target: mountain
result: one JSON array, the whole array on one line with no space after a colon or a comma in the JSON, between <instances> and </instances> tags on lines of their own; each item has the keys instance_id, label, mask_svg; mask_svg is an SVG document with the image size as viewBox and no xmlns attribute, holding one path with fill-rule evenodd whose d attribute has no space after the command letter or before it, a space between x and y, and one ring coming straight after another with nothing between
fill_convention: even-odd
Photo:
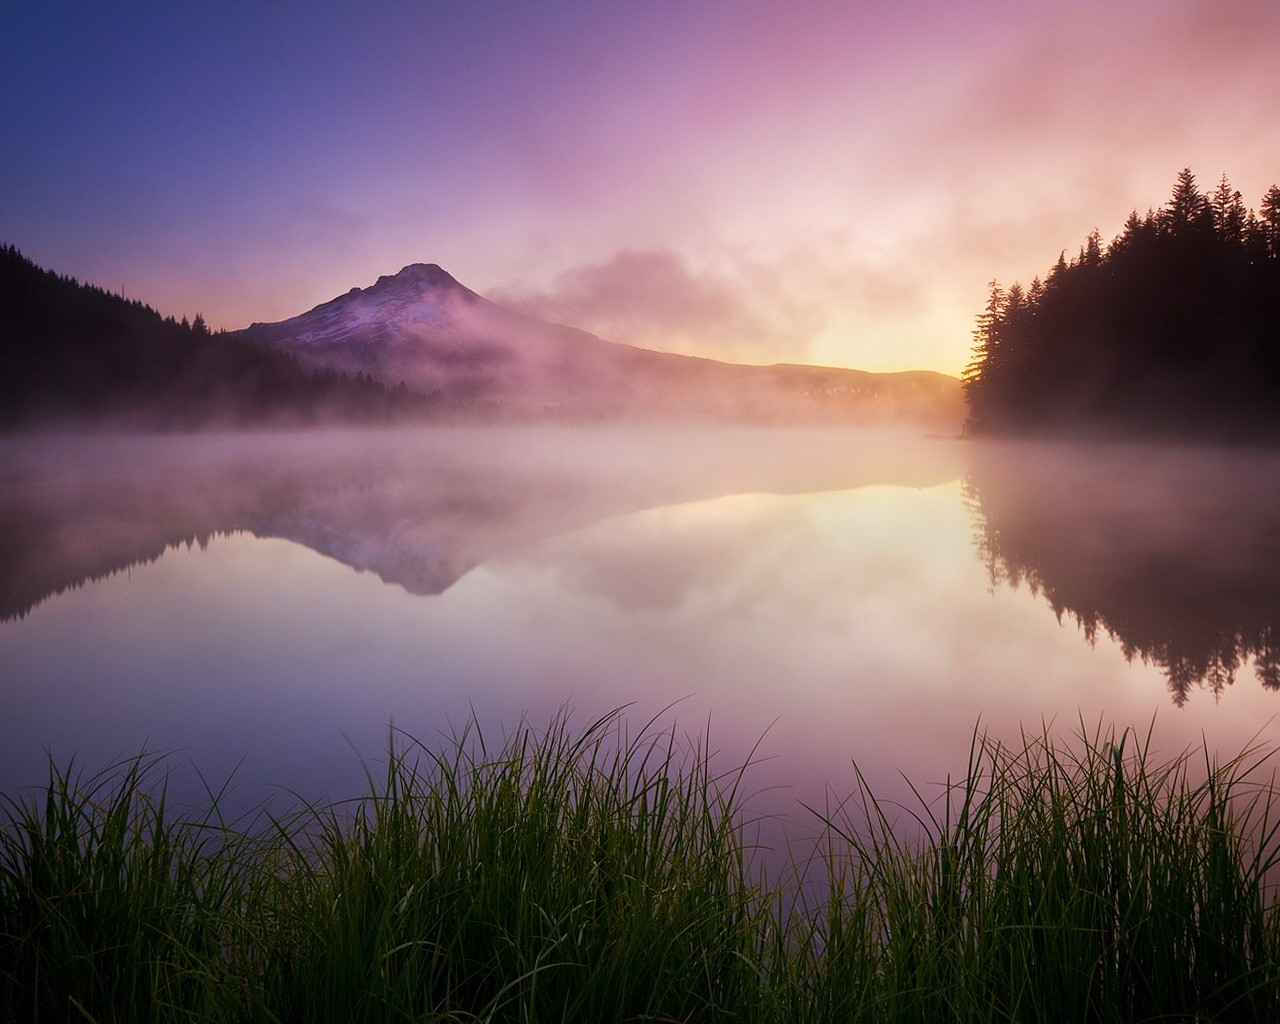
<instances>
[{"instance_id":1,"label":"mountain","mask_svg":"<svg viewBox=\"0 0 1280 1024\"><path fill-rule=\"evenodd\" d=\"M963 418L963 403L957 379L928 371L888 374L801 365L749 366L649 350L606 341L581 330L540 321L489 302L434 264L412 264L366 288L357 288L281 323L253 323L241 336L295 356L304 367L373 376L374 380L489 408L503 415L563 418L699 418L754 422L871 422L902 418L940 430L954 430Z\"/></svg>"},{"instance_id":2,"label":"mountain","mask_svg":"<svg viewBox=\"0 0 1280 1024\"><path fill-rule=\"evenodd\" d=\"M225 332L210 332L198 314L192 324L163 317L149 306L38 267L14 247L0 245L0 429L25 429L41 426L106 425L153 429L219 426L295 426L334 421L385 422L437 412L442 403L363 379L347 379L331 371L320 374L305 372L295 358Z\"/></svg>"}]
</instances>

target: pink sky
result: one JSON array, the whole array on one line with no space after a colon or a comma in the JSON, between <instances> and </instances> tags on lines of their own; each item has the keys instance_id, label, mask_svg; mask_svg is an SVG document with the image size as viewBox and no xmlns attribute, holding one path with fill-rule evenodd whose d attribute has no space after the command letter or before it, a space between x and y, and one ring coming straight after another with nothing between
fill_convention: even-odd
<instances>
[{"instance_id":1,"label":"pink sky","mask_svg":"<svg viewBox=\"0 0 1280 1024\"><path fill-rule=\"evenodd\" d=\"M928 367L958 374L968 359L969 331L990 279L1029 281L1097 227L1109 239L1131 209L1162 204L1178 169L1190 165L1207 190L1225 172L1252 207L1280 172L1280 5L1270 0L1095 2L731 2L422 4L398 0L361 7L319 2L300 14L237 4L184 12L159 4L126 14L95 9L25 12L0 46L0 131L10 155L0 170L0 237L42 264L228 329L288 317L411 262L437 262L482 295L622 342L748 361L802 361L884 370Z\"/></svg>"}]
</instances>

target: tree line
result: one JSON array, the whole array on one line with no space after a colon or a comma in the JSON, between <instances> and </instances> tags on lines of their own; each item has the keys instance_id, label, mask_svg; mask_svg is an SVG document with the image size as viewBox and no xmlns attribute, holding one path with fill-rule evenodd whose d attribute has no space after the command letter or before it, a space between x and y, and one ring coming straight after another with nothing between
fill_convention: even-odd
<instances>
[{"instance_id":1,"label":"tree line","mask_svg":"<svg viewBox=\"0 0 1280 1024\"><path fill-rule=\"evenodd\" d=\"M199 313L192 321L163 316L147 305L39 267L12 245L0 246L0 429L19 429L43 425L101 423L151 429L233 426L304 425L328 420L382 422L437 413L445 403L439 395L422 395L399 385L391 388L366 375L351 377L332 372L308 373L294 357L222 331L211 331Z\"/></svg>"},{"instance_id":2,"label":"tree line","mask_svg":"<svg viewBox=\"0 0 1280 1024\"><path fill-rule=\"evenodd\" d=\"M1237 440L1280 438L1280 187L1271 185L1255 213L1224 176L1211 194L1201 191L1190 168L1177 175L1170 199L1159 209L1131 213L1121 233L1106 245L1095 228L1072 260L1063 252L1045 278L1004 288L994 280L975 328L973 357L963 376L970 433L1076 433Z\"/></svg>"}]
</instances>

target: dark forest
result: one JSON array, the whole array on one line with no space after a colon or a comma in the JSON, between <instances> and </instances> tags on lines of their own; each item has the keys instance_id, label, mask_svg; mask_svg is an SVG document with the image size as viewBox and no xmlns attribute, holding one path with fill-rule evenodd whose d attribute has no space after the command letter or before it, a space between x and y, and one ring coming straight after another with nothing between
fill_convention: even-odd
<instances>
[{"instance_id":1,"label":"dark forest","mask_svg":"<svg viewBox=\"0 0 1280 1024\"><path fill-rule=\"evenodd\" d=\"M1118 238L1104 245L1096 228L1071 261L1064 252L1045 278L1005 289L991 281L989 300L976 322L974 357L963 377L969 412L967 431L973 434L1082 434L1233 441L1272 440L1280 436L1280 187L1271 186L1255 214L1224 176L1211 194L1202 193L1190 169L1179 172L1169 201L1159 210L1131 214Z\"/></svg>"},{"instance_id":2,"label":"dark forest","mask_svg":"<svg viewBox=\"0 0 1280 1024\"><path fill-rule=\"evenodd\" d=\"M38 267L13 246L0 246L0 429L19 429L35 425L100 423L144 429L180 429L210 426L293 426L323 422L388 422L406 416L423 416L439 410L441 399L378 383L367 376L353 378L332 372L308 373L293 358L222 331L211 332L199 314L190 322L162 316L150 306Z\"/></svg>"}]
</instances>

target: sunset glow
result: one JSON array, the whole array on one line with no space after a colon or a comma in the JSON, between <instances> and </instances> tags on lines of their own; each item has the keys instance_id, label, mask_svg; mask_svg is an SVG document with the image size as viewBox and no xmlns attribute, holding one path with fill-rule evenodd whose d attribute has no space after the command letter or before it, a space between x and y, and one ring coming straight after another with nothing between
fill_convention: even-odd
<instances>
[{"instance_id":1,"label":"sunset glow","mask_svg":"<svg viewBox=\"0 0 1280 1024\"><path fill-rule=\"evenodd\" d=\"M179 315L201 312L215 329L283 319L414 262L438 263L469 287L503 304L621 342L753 362L810 362L882 370L929 368L957 374L969 359L970 329L991 278L1029 281L1096 228L1109 239L1131 211L1163 203L1177 170L1189 165L1208 189L1225 173L1251 206L1280 175L1280 7L1270 0L951 4L934 1L794 4L660 1L643 5L395 3L367 5L22 5L0 40L1 238L37 262Z\"/></svg>"}]
</instances>

